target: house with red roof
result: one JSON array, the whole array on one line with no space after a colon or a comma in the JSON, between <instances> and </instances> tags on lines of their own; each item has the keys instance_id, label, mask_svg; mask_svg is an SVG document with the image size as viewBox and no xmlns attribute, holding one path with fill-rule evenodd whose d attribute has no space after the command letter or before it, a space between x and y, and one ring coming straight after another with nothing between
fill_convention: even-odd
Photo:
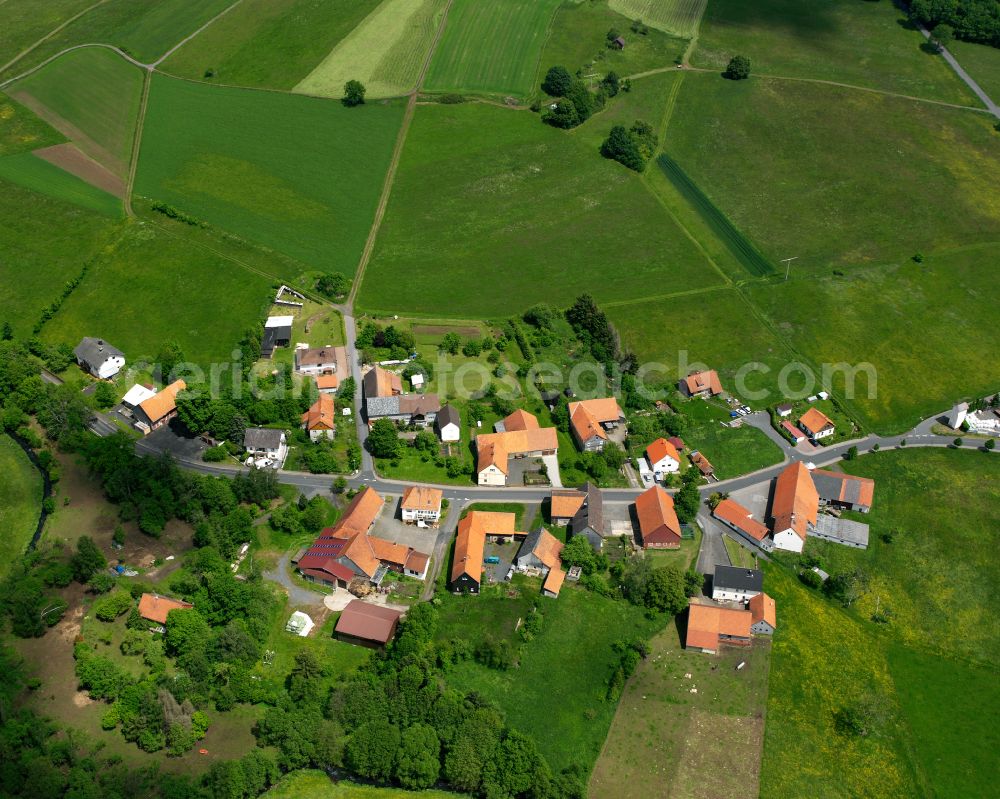
<instances>
[{"instance_id":1,"label":"house with red roof","mask_svg":"<svg viewBox=\"0 0 1000 799\"><path fill-rule=\"evenodd\" d=\"M634 504L639 526L642 546L646 549L676 549L680 547L681 537L681 530L679 521L675 511L673 499L665 490L658 486L653 486L638 496Z\"/></svg>"},{"instance_id":2,"label":"house with red roof","mask_svg":"<svg viewBox=\"0 0 1000 799\"><path fill-rule=\"evenodd\" d=\"M662 437L653 441L645 450L646 459L656 480L662 480L666 475L678 472L680 468L681 459L676 447L668 440Z\"/></svg>"},{"instance_id":3,"label":"house with red roof","mask_svg":"<svg viewBox=\"0 0 1000 799\"><path fill-rule=\"evenodd\" d=\"M608 431L616 428L625 422L625 416L616 399L606 398L585 400L569 403L568 408L571 432L578 447L584 451L602 451L608 439Z\"/></svg>"}]
</instances>

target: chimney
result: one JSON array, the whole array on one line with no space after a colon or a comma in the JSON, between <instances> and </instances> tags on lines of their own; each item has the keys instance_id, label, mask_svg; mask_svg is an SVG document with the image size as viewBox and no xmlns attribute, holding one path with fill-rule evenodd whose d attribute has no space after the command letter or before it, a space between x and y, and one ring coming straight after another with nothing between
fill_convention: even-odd
<instances>
[{"instance_id":1,"label":"chimney","mask_svg":"<svg viewBox=\"0 0 1000 799\"><path fill-rule=\"evenodd\" d=\"M99 352L103 352L104 347L104 343L103 339L98 339L97 343Z\"/></svg>"}]
</instances>

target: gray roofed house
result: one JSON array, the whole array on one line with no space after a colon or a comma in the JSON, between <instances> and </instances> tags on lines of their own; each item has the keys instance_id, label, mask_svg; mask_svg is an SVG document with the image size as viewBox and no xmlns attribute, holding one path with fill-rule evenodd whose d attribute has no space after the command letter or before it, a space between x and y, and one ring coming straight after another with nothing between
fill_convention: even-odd
<instances>
[{"instance_id":1,"label":"gray roofed house","mask_svg":"<svg viewBox=\"0 0 1000 799\"><path fill-rule=\"evenodd\" d=\"M440 409L440 403L437 394L429 394L411 395L373 396L366 397L365 409L369 421L381 418L387 418L397 421L418 424L426 426L434 422Z\"/></svg>"},{"instance_id":2,"label":"gray roofed house","mask_svg":"<svg viewBox=\"0 0 1000 799\"><path fill-rule=\"evenodd\" d=\"M93 337L84 337L74 350L74 355L79 365L95 377L102 379L107 379L118 373L125 364L125 357L123 352L102 339Z\"/></svg>"},{"instance_id":3,"label":"gray roofed house","mask_svg":"<svg viewBox=\"0 0 1000 799\"><path fill-rule=\"evenodd\" d=\"M261 356L269 358L273 355L274 349L278 346L289 346L292 333L292 316L276 316L267 318L262 336L261 349Z\"/></svg>"},{"instance_id":4,"label":"gray roofed house","mask_svg":"<svg viewBox=\"0 0 1000 799\"><path fill-rule=\"evenodd\" d=\"M436 415L435 424L435 428L442 441L449 442L458 441L461 436L461 420L459 411L453 406L449 404L442 407Z\"/></svg>"},{"instance_id":5,"label":"gray roofed house","mask_svg":"<svg viewBox=\"0 0 1000 799\"><path fill-rule=\"evenodd\" d=\"M531 567L539 568L543 565L539 559L535 556L534 551L541 537L543 530L540 528L525 535L516 555L514 562L518 569L523 569Z\"/></svg>"},{"instance_id":6,"label":"gray roofed house","mask_svg":"<svg viewBox=\"0 0 1000 799\"><path fill-rule=\"evenodd\" d=\"M730 566L716 565L712 586L712 598L717 601L745 601L763 591L763 573L758 570Z\"/></svg>"},{"instance_id":7,"label":"gray roofed house","mask_svg":"<svg viewBox=\"0 0 1000 799\"><path fill-rule=\"evenodd\" d=\"M588 482L583 488L586 498L583 505L570 522L569 526L570 538L579 535L584 535L595 550L600 550L605 536L605 525L603 509L603 498L600 490L593 484Z\"/></svg>"},{"instance_id":8,"label":"gray roofed house","mask_svg":"<svg viewBox=\"0 0 1000 799\"><path fill-rule=\"evenodd\" d=\"M813 481L822 504L828 504L865 513L869 512L873 498L874 488L874 481L868 478L864 478L842 473L819 469L814 469L811 474Z\"/></svg>"},{"instance_id":9,"label":"gray roofed house","mask_svg":"<svg viewBox=\"0 0 1000 799\"><path fill-rule=\"evenodd\" d=\"M281 429L258 428L246 428L244 438L244 445L247 450L270 449L277 449L281 444L284 438L284 433Z\"/></svg>"}]
</instances>

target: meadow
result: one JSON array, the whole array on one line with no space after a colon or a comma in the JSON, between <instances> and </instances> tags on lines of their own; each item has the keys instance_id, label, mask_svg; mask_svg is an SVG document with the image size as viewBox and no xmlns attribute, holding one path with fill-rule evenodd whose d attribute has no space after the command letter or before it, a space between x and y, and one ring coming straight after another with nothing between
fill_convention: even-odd
<instances>
[{"instance_id":1,"label":"meadow","mask_svg":"<svg viewBox=\"0 0 1000 799\"><path fill-rule=\"evenodd\" d=\"M997 103L1000 96L1000 49L985 45L955 40L947 46L952 54L986 93Z\"/></svg>"},{"instance_id":2,"label":"meadow","mask_svg":"<svg viewBox=\"0 0 1000 799\"><path fill-rule=\"evenodd\" d=\"M611 9L630 19L639 20L648 25L668 33L687 38L695 36L708 0L609 0L608 4Z\"/></svg>"},{"instance_id":3,"label":"meadow","mask_svg":"<svg viewBox=\"0 0 1000 799\"><path fill-rule=\"evenodd\" d=\"M338 43L318 65L293 88L298 92L328 97L341 97L345 81L359 79L366 87L369 98L398 96L413 90L439 27L447 0L383 0L348 36Z\"/></svg>"},{"instance_id":4,"label":"meadow","mask_svg":"<svg viewBox=\"0 0 1000 799\"><path fill-rule=\"evenodd\" d=\"M748 56L757 74L833 81L963 105L978 106L978 101L942 59L921 49L925 41L919 32L909 26L905 13L892 2L857 2L853 0L825 0L821 2L802 2L798 0L710 0L702 20L696 49L691 60L695 66L721 71L736 53Z\"/></svg>"},{"instance_id":5,"label":"meadow","mask_svg":"<svg viewBox=\"0 0 1000 799\"><path fill-rule=\"evenodd\" d=\"M1 435L0 440L0 471L4 476L0 489L0 529L4 530L0 541L0 578L6 575L8 569L24 552L34 532L41 511L42 479L38 471L31 463L19 445L7 435Z\"/></svg>"},{"instance_id":6,"label":"meadow","mask_svg":"<svg viewBox=\"0 0 1000 799\"><path fill-rule=\"evenodd\" d=\"M96 187L31 153L26 152L15 155L0 158L0 178L23 187L110 217L119 218L123 215L122 205L118 198Z\"/></svg>"},{"instance_id":7,"label":"meadow","mask_svg":"<svg viewBox=\"0 0 1000 799\"><path fill-rule=\"evenodd\" d=\"M32 112L6 94L0 93L0 158L11 155L65 142L65 137Z\"/></svg>"},{"instance_id":8,"label":"meadow","mask_svg":"<svg viewBox=\"0 0 1000 799\"><path fill-rule=\"evenodd\" d=\"M9 6L3 9L4 24L0 29L0 64L5 64L71 17L92 5L94 0L21 0L18 2L5 4Z\"/></svg>"},{"instance_id":9,"label":"meadow","mask_svg":"<svg viewBox=\"0 0 1000 799\"><path fill-rule=\"evenodd\" d=\"M876 394L870 399L868 381L860 376L853 397L843 402L879 433L903 433L921 419L943 411L960 398L974 398L996 390L1000 359L992 349L968 346L994 325L1000 294L996 282L985 278L994 270L999 248L984 244L928 256L920 265L909 261L898 266L855 268L842 275L795 274L787 283L751 285L749 296L776 324L784 337L818 363L871 363L877 371ZM816 314L816 308L836 309L836 323ZM833 381L839 397L845 398L843 378Z\"/></svg>"},{"instance_id":10,"label":"meadow","mask_svg":"<svg viewBox=\"0 0 1000 799\"><path fill-rule=\"evenodd\" d=\"M123 179L127 174L140 102L143 78L140 70L106 48L86 48L65 54L35 73L12 85L8 90L14 97L31 108L85 153Z\"/></svg>"},{"instance_id":11,"label":"meadow","mask_svg":"<svg viewBox=\"0 0 1000 799\"><path fill-rule=\"evenodd\" d=\"M372 11L382 0L244 0L240 4L170 56L162 66L164 72L192 79L206 79L223 84L284 89L290 89L309 74L318 63Z\"/></svg>"},{"instance_id":12,"label":"meadow","mask_svg":"<svg viewBox=\"0 0 1000 799\"><path fill-rule=\"evenodd\" d=\"M687 236L642 185L641 179L574 138L540 123L536 115L480 104L419 106L406 143L390 202L357 303L361 308L389 313L410 312L475 317L507 316L542 301L564 308L586 290L606 302L685 290L721 282Z\"/></svg>"},{"instance_id":13,"label":"meadow","mask_svg":"<svg viewBox=\"0 0 1000 799\"><path fill-rule=\"evenodd\" d=\"M447 791L426 790L417 792L394 788L387 788L356 784L348 782L333 782L329 776L318 770L300 770L287 775L276 785L263 795L268 799L409 799L413 797L420 799L456 799L462 795Z\"/></svg>"},{"instance_id":14,"label":"meadow","mask_svg":"<svg viewBox=\"0 0 1000 799\"><path fill-rule=\"evenodd\" d=\"M314 98L245 89L214 87L157 75L153 79L136 184L138 193L170 204L196 218L287 255L313 269L353 274L369 230L403 112L402 103L372 104L353 109Z\"/></svg>"},{"instance_id":15,"label":"meadow","mask_svg":"<svg viewBox=\"0 0 1000 799\"><path fill-rule=\"evenodd\" d=\"M444 33L432 59L425 83L427 91L480 92L523 97L531 93L542 47L553 15L562 0L509 0L499 3L483 3L479 0L456 0L450 9Z\"/></svg>"},{"instance_id":16,"label":"meadow","mask_svg":"<svg viewBox=\"0 0 1000 799\"><path fill-rule=\"evenodd\" d=\"M761 430L747 425L735 429L724 427L716 423L696 428L685 434L684 439L689 448L699 450L714 466L717 478L722 480L750 473L782 462L784 455L777 445Z\"/></svg>"}]
</instances>

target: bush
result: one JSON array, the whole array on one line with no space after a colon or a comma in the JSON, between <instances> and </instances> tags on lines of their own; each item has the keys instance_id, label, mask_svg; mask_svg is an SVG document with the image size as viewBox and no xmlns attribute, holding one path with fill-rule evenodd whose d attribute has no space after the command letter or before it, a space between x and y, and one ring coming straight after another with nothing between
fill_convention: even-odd
<instances>
[{"instance_id":1,"label":"bush","mask_svg":"<svg viewBox=\"0 0 1000 799\"><path fill-rule=\"evenodd\" d=\"M545 77L542 82L541 87L546 93L553 97L564 97L569 90L573 82L573 79L567 69L561 66L553 66L547 72Z\"/></svg>"},{"instance_id":2,"label":"bush","mask_svg":"<svg viewBox=\"0 0 1000 799\"><path fill-rule=\"evenodd\" d=\"M354 80L350 80L345 83L344 90L344 96L341 102L347 107L355 107L365 103L365 99L366 89L360 81Z\"/></svg>"},{"instance_id":3,"label":"bush","mask_svg":"<svg viewBox=\"0 0 1000 799\"><path fill-rule=\"evenodd\" d=\"M97 601L93 607L94 615L100 620L106 622L111 622L128 611L132 606L133 601L131 595L123 591L117 591Z\"/></svg>"},{"instance_id":4,"label":"bush","mask_svg":"<svg viewBox=\"0 0 1000 799\"><path fill-rule=\"evenodd\" d=\"M806 569L799 573L799 578L802 583L808 587L815 589L821 588L823 584L823 581L820 575L810 569Z\"/></svg>"}]
</instances>

